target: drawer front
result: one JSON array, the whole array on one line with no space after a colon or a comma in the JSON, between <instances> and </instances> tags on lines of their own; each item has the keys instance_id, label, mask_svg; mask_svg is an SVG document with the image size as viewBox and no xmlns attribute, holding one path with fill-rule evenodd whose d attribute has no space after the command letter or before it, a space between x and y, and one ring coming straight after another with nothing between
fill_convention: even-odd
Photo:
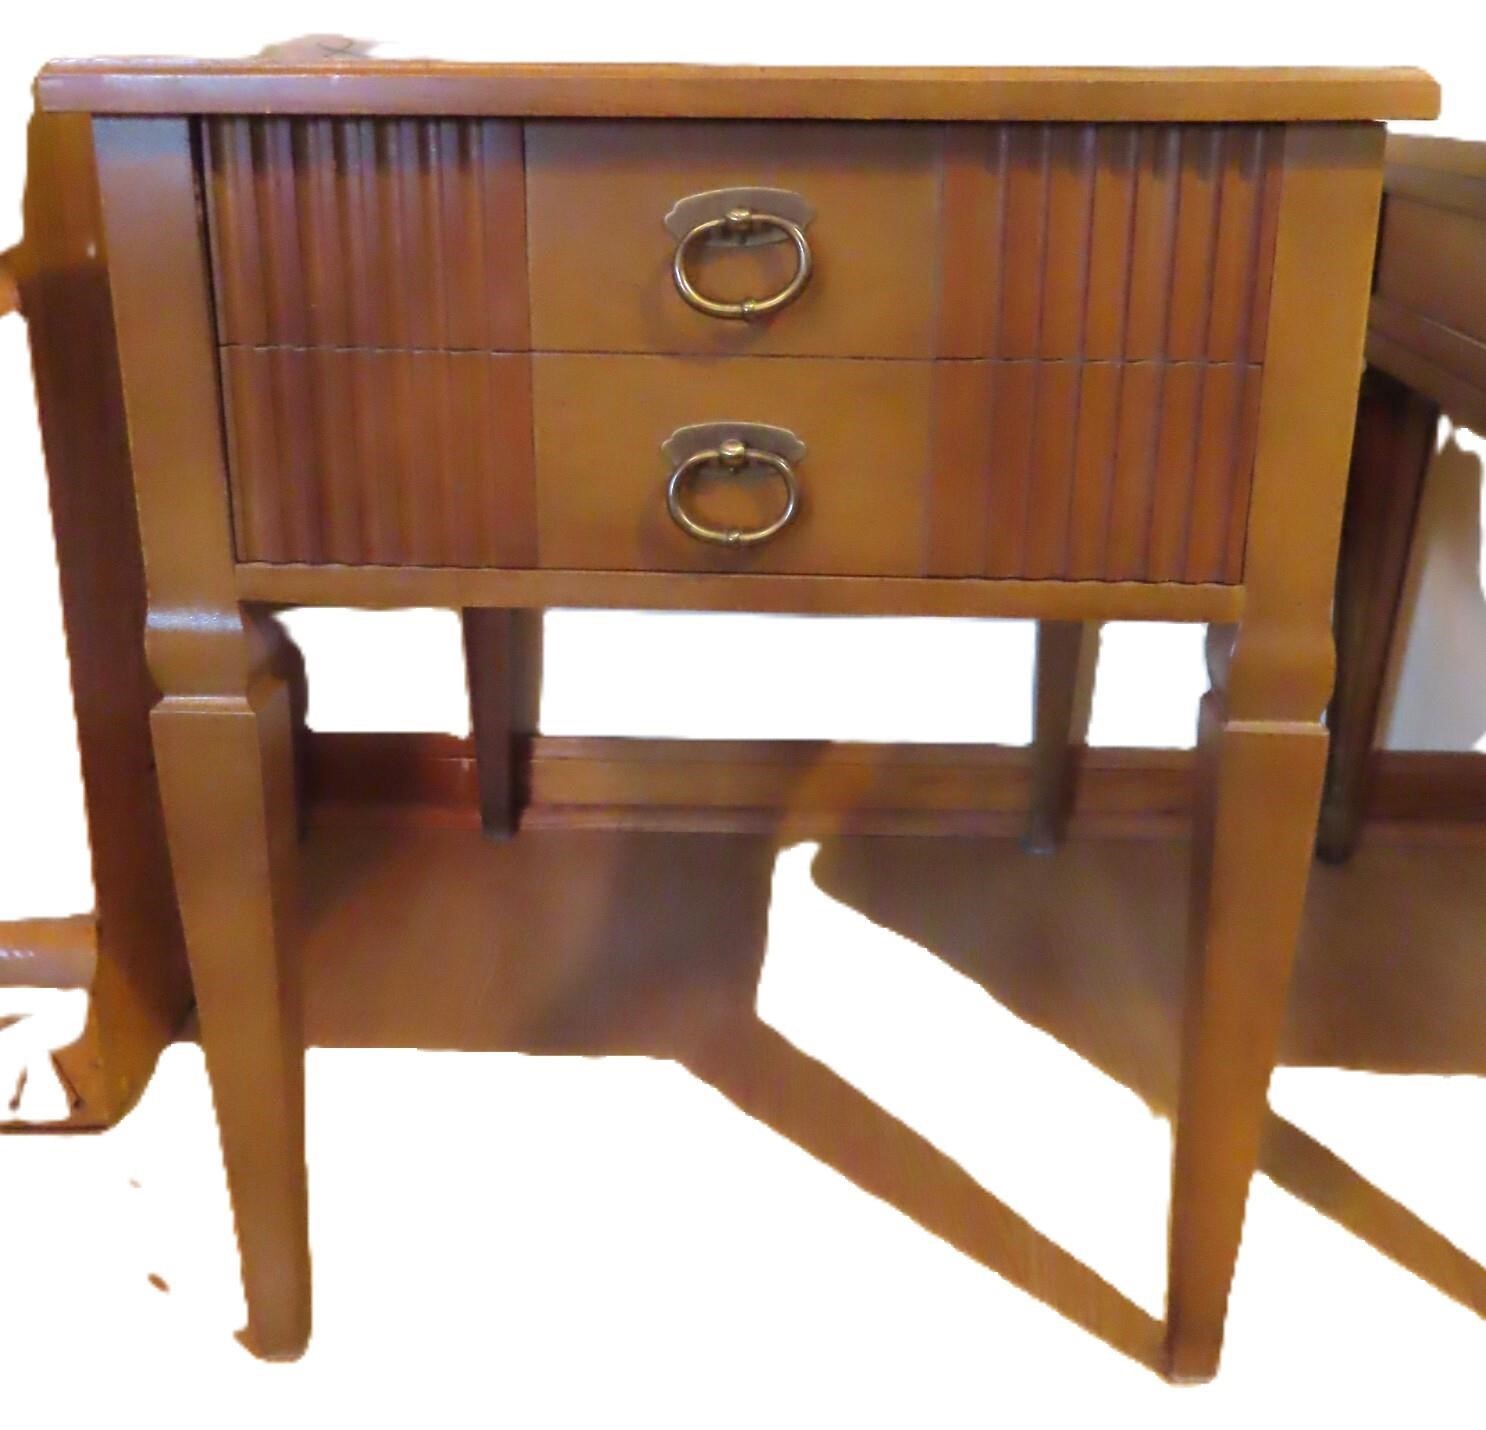
<instances>
[{"instance_id":1,"label":"drawer front","mask_svg":"<svg viewBox=\"0 0 1486 1430\"><path fill-rule=\"evenodd\" d=\"M239 555L248 561L743 570L1177 582L1241 581L1284 130L1262 125L913 124L219 118L204 120L202 150ZM764 321L730 321L697 313L677 292L666 216L679 199L728 185L791 189L809 204L813 276L799 297ZM723 418L793 427L811 449L800 477L808 497L790 530L756 550L723 550L688 539L655 502L660 444L674 427ZM797 256L788 244L697 246L686 270L701 291L721 299L760 295L787 281ZM702 473L694 494L722 525L754 525L772 499L768 482L727 482Z\"/></svg>"},{"instance_id":2,"label":"drawer front","mask_svg":"<svg viewBox=\"0 0 1486 1430\"><path fill-rule=\"evenodd\" d=\"M481 119L351 120L220 117L204 121L203 151L219 334L225 344L509 351L542 350L1133 361L1258 362L1262 357L1283 131L1273 126L1161 125L529 122ZM671 275L676 241L663 222L678 199L731 185L792 189L816 212L806 229L815 271L798 299L765 321L737 322L706 316L685 304ZM796 265L792 245L701 244L687 264L699 290L728 301L783 287Z\"/></svg>"},{"instance_id":3,"label":"drawer front","mask_svg":"<svg viewBox=\"0 0 1486 1430\"><path fill-rule=\"evenodd\" d=\"M238 553L243 561L773 572L1232 583L1240 579L1260 387L1258 368L1234 364L667 358L652 356L398 352L235 347L223 350L229 462ZM723 420L786 427L804 442L798 515L776 538L756 548L720 548L687 535L667 512L664 442L677 428ZM685 508L706 526L746 530L769 524L785 500L779 481L702 471L687 487Z\"/></svg>"},{"instance_id":4,"label":"drawer front","mask_svg":"<svg viewBox=\"0 0 1486 1430\"><path fill-rule=\"evenodd\" d=\"M907 575L921 573L931 435L932 364L915 362L540 355L533 363L539 546L543 566L580 569ZM796 466L800 497L797 517L776 536L761 546L734 548L705 543L683 532L667 511L667 482L671 469L661 446L676 428L712 421L756 422L789 429L806 444L806 455ZM686 485L685 510L715 527L757 528L778 514L786 498L780 480L759 472L731 478L713 468Z\"/></svg>"},{"instance_id":5,"label":"drawer front","mask_svg":"<svg viewBox=\"0 0 1486 1430\"><path fill-rule=\"evenodd\" d=\"M526 153L533 347L553 351L928 357L934 350L940 127L928 125L792 123L614 123L577 121L528 123ZM683 302L671 272L677 241L664 223L674 204L694 194L744 187L778 188L799 195L814 212L804 232L813 254L813 275L799 298L766 321L745 322L705 316ZM687 267L699 292L726 302L764 297L786 286L798 260L788 241L754 246L703 242L696 245Z\"/></svg>"}]
</instances>

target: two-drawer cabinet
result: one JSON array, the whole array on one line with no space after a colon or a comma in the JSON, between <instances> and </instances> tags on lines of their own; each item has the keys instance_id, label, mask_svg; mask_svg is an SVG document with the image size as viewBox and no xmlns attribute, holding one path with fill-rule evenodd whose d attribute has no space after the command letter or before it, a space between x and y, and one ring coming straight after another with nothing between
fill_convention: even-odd
<instances>
[{"instance_id":1,"label":"two-drawer cabinet","mask_svg":"<svg viewBox=\"0 0 1486 1430\"><path fill-rule=\"evenodd\" d=\"M1164 1325L1127 1303L1106 1320L1079 1291L1064 1312L1173 1379L1213 1374L1283 1014L1326 757L1333 578L1377 220L1384 117L1432 117L1436 88L1416 71L798 70L405 63L287 55L240 62L98 61L51 65L39 79L32 196L25 264L48 444L77 608L98 638L78 663L90 691L120 733L155 894L178 905L234 1200L252 1345L265 1355L297 1355L310 1323L295 797L304 672L271 612L287 604L451 607L463 615L481 815L501 878L577 904L580 923L638 920L686 944L712 935L674 914L667 877L706 887L716 848L674 861L633 857L633 829L588 833L581 890L533 877L518 799L539 686L540 612L558 606L1039 618L1049 651L1076 652L1082 622L1123 617L1208 622L1211 689L1203 702ZM405 864L383 860L336 891L406 939L420 985L456 1007L461 968L493 987L485 889L452 915ZM1030 1285L1072 1263L1020 1245L1006 1255ZM521 955L566 977L564 950L537 946ZM1083 1267L1064 1283L1122 1299ZM681 809L686 838L710 838L696 809ZM698 1037L737 1031L707 1008Z\"/></svg>"},{"instance_id":2,"label":"two-drawer cabinet","mask_svg":"<svg viewBox=\"0 0 1486 1430\"><path fill-rule=\"evenodd\" d=\"M225 118L204 121L202 152L238 555L245 561L1237 583L1242 567L1276 224L1281 130L1264 125L685 123L576 120ZM772 538L730 546L697 538L668 513L666 441L678 428L758 423L796 436L796 509ZM685 510L710 532L767 530L790 498L774 467L711 463L685 482ZM676 271L696 295L725 309L786 299L761 316L706 312L688 300ZM753 217L771 205L799 216L796 233Z\"/></svg>"}]
</instances>

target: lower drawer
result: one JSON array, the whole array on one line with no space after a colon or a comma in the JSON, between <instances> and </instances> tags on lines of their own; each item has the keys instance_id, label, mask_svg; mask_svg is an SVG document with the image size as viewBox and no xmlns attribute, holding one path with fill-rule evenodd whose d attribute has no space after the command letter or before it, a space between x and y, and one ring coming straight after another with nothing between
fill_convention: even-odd
<instances>
[{"instance_id":1,"label":"lower drawer","mask_svg":"<svg viewBox=\"0 0 1486 1430\"><path fill-rule=\"evenodd\" d=\"M580 569L900 575L918 575L923 567L927 484L931 470L933 364L915 361L542 355L535 358L533 384L539 554L546 567ZM661 448L676 429L712 422L756 423L789 430L804 444L804 456L794 463L799 503L793 518L761 544L720 545L687 533L667 508L668 480L675 464ZM676 498L683 512L704 528L750 532L767 526L781 514L789 497L780 473L756 462L730 474L714 461L688 475Z\"/></svg>"},{"instance_id":2,"label":"lower drawer","mask_svg":"<svg viewBox=\"0 0 1486 1430\"><path fill-rule=\"evenodd\" d=\"M973 361L247 348L228 345L221 353L238 558L247 562L1032 579L1235 583L1241 580L1261 374L1248 364ZM790 469L698 458L669 493L678 455L672 435L697 424L727 424L699 445L710 448L745 423L785 430L768 438L792 453ZM706 540L779 526L757 543ZM782 524L792 483L798 499Z\"/></svg>"}]
</instances>

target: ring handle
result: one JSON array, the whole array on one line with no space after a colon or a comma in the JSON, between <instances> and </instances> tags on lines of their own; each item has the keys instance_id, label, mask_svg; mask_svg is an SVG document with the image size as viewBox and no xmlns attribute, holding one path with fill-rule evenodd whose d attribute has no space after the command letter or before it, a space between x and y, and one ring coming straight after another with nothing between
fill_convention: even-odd
<instances>
[{"instance_id":1,"label":"ring handle","mask_svg":"<svg viewBox=\"0 0 1486 1430\"><path fill-rule=\"evenodd\" d=\"M707 543L731 547L752 546L766 542L783 530L795 518L799 503L798 483L793 467L786 458L768 450L751 447L735 437L686 457L672 472L667 486L667 507L672 520L691 537ZM713 463L732 473L739 473L751 465L760 464L773 468L785 486L786 502L781 514L765 526L749 530L714 528L698 521L684 509L682 497L690 477L700 469Z\"/></svg>"},{"instance_id":2,"label":"ring handle","mask_svg":"<svg viewBox=\"0 0 1486 1430\"><path fill-rule=\"evenodd\" d=\"M722 216L698 223L681 238L676 247L672 267L675 284L682 298L693 308L706 315L723 319L749 321L778 311L796 299L809 283L813 266L812 252L803 228L788 217L736 206ZM686 270L687 258L695 246L715 233L741 239L761 228L778 230L793 243L797 257L795 273L785 287L767 298L725 302L708 297L695 288Z\"/></svg>"}]
</instances>

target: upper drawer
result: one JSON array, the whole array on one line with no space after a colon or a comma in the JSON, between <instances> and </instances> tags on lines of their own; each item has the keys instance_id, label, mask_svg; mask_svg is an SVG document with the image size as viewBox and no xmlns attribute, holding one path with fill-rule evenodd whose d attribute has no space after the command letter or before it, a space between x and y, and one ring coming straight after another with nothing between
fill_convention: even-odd
<instances>
[{"instance_id":1,"label":"upper drawer","mask_svg":"<svg viewBox=\"0 0 1486 1430\"><path fill-rule=\"evenodd\" d=\"M654 122L254 118L205 119L203 150L220 339L230 345L510 351L558 351L1252 363L1262 360L1283 130L1263 125L917 124L703 121ZM677 241L664 222L679 199L724 188L788 189L809 207L813 276L796 300L763 321L710 318L686 305L671 275ZM700 292L724 300L763 297L787 282L796 262L792 243L744 247L705 239L690 251L686 268Z\"/></svg>"},{"instance_id":2,"label":"upper drawer","mask_svg":"<svg viewBox=\"0 0 1486 1430\"><path fill-rule=\"evenodd\" d=\"M573 121L528 123L526 149L533 347L539 350L715 354L731 353L890 357L929 356L934 352L938 243L938 175L943 130L937 126L897 124ZM677 241L664 222L677 201L712 191L752 188L790 191L814 212L804 231L813 256L813 276L798 298L767 320L747 322L706 316L684 302L671 273ZM699 292L724 302L766 297L787 285L798 261L791 242L751 246L703 240L688 255L688 270Z\"/></svg>"}]
</instances>

